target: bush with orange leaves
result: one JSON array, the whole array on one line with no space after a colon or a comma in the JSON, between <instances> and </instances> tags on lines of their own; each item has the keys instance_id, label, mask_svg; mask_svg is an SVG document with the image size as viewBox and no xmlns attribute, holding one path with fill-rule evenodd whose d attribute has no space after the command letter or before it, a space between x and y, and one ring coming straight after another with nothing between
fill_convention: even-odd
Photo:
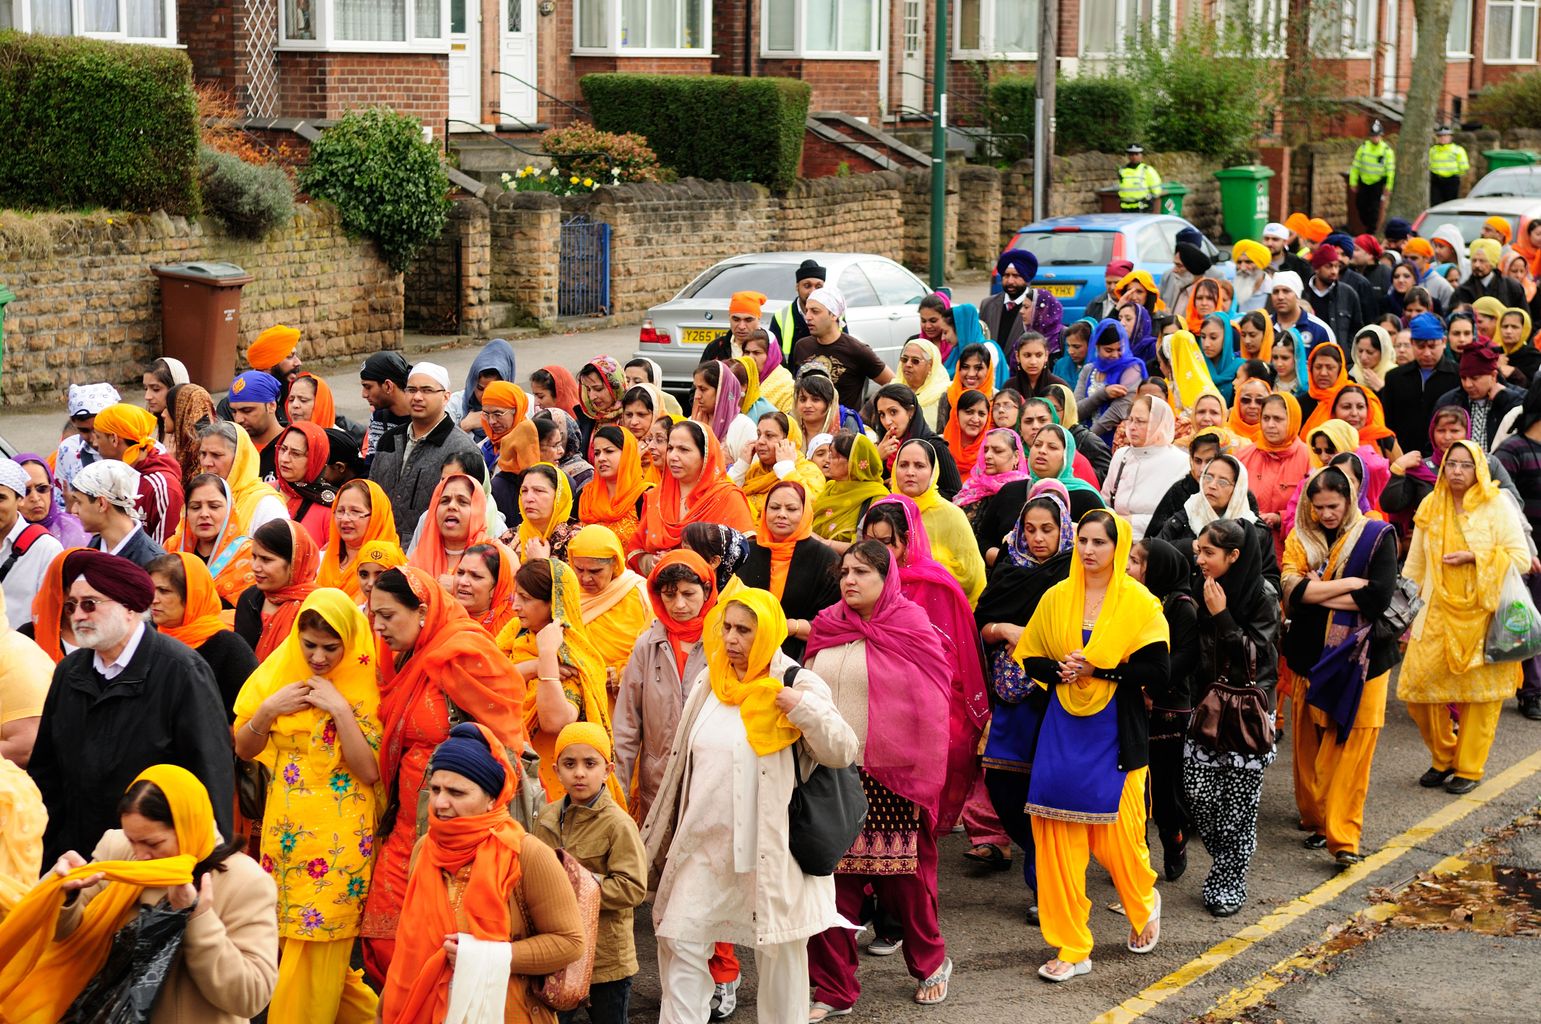
<instances>
[{"instance_id":1,"label":"bush with orange leaves","mask_svg":"<svg viewBox=\"0 0 1541 1024\"><path fill-rule=\"evenodd\" d=\"M270 146L239 125L242 114L229 90L206 84L196 84L195 89L202 144L219 152L224 152L254 165L277 164L293 176L294 169L304 161L304 149L284 140Z\"/></svg>"}]
</instances>

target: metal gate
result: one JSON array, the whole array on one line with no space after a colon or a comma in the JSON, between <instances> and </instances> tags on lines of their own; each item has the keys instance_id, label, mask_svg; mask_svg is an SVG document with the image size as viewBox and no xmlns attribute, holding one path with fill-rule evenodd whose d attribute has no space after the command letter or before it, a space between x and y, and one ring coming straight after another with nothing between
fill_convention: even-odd
<instances>
[{"instance_id":1,"label":"metal gate","mask_svg":"<svg viewBox=\"0 0 1541 1024\"><path fill-rule=\"evenodd\" d=\"M609 313L610 295L610 224L592 221L585 215L580 214L562 222L560 229L559 250L558 315L564 317L603 315Z\"/></svg>"}]
</instances>

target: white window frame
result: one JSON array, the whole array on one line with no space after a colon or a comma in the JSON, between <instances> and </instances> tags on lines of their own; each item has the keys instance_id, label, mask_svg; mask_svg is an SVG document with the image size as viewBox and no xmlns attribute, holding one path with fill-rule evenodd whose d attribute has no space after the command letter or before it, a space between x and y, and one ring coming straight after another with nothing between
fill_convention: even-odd
<instances>
[{"instance_id":1,"label":"white window frame","mask_svg":"<svg viewBox=\"0 0 1541 1024\"><path fill-rule=\"evenodd\" d=\"M276 49L280 51L323 52L446 54L450 52L449 28L450 24L449 0L439 0L440 35L436 38L416 37L415 7L417 0L406 0L405 25L406 40L349 40L335 38L334 0L311 0L312 20L315 30L315 39L288 39L287 6L286 0L277 0L279 24ZM476 9L467 11L468 18L480 11ZM468 4L474 4L477 0L468 0Z\"/></svg>"},{"instance_id":2,"label":"white window frame","mask_svg":"<svg viewBox=\"0 0 1541 1024\"><path fill-rule=\"evenodd\" d=\"M1030 9L1036 13L1042 10L1036 0L978 0L980 8L979 47L964 48L961 38L962 27L961 2L954 8L953 23L953 56L961 58L1024 61L1036 61L1038 57L1037 43L1040 37L1039 31L1034 33L1032 49L1024 51L998 49L995 45L995 33L996 15L1001 6L1008 4L1032 4Z\"/></svg>"},{"instance_id":3,"label":"white window frame","mask_svg":"<svg viewBox=\"0 0 1541 1024\"><path fill-rule=\"evenodd\" d=\"M1379 45L1379 7L1375 0L1326 0L1328 11L1325 17L1317 16L1313 10L1309 31L1311 44L1322 46L1324 56L1348 59L1367 59L1372 57ZM1356 41L1355 35L1365 14L1371 21L1368 37ZM1329 10L1334 5L1337 9L1335 15Z\"/></svg>"},{"instance_id":4,"label":"white window frame","mask_svg":"<svg viewBox=\"0 0 1541 1024\"><path fill-rule=\"evenodd\" d=\"M1141 11L1141 6L1148 6L1154 11L1165 8L1166 20L1164 31L1159 32L1158 41L1164 45L1170 45L1175 37L1176 12L1177 0L1081 0L1081 15L1079 19L1077 49L1081 58L1107 59L1125 55L1127 40L1139 26L1149 27L1156 23ZM1088 21L1085 12L1088 3L1111 2L1115 7L1114 49L1110 51L1092 51L1086 48L1086 26Z\"/></svg>"},{"instance_id":5,"label":"white window frame","mask_svg":"<svg viewBox=\"0 0 1541 1024\"><path fill-rule=\"evenodd\" d=\"M1484 63L1492 65L1532 65L1537 63L1536 54L1536 28L1541 22L1541 3L1536 0L1489 0L1484 5ZM1511 56L1502 58L1487 57L1488 42L1492 38L1489 31L1493 10L1497 5L1511 8L1514 14L1514 21L1517 22L1520 10L1528 8L1532 11L1532 33L1527 47L1519 39L1511 38L1509 51ZM1517 57L1512 56L1518 50L1526 55Z\"/></svg>"},{"instance_id":6,"label":"white window frame","mask_svg":"<svg viewBox=\"0 0 1541 1024\"><path fill-rule=\"evenodd\" d=\"M1226 40L1227 16L1230 7L1245 4L1248 11L1249 27L1256 29L1272 29L1271 33L1265 40L1265 44L1254 50L1254 56L1282 59L1287 55L1287 39L1286 22L1288 11L1288 0L1217 0L1211 11L1222 42ZM1195 6L1192 12L1195 16L1203 16L1203 10ZM1271 27L1266 21L1272 18Z\"/></svg>"},{"instance_id":7,"label":"white window frame","mask_svg":"<svg viewBox=\"0 0 1541 1024\"><path fill-rule=\"evenodd\" d=\"M712 35L713 11L712 0L700 0L702 8L701 19L703 39L698 47L652 47L622 46L622 0L571 0L573 9L573 55L695 57L714 56ZM579 46L582 6L592 3L600 3L606 6L607 45L602 46ZM678 22L682 27L685 23L684 10L687 0L677 0Z\"/></svg>"},{"instance_id":8,"label":"white window frame","mask_svg":"<svg viewBox=\"0 0 1541 1024\"><path fill-rule=\"evenodd\" d=\"M176 0L159 0L166 35L159 37L129 36L126 31L112 32L86 32L81 27L85 22L85 12L86 0L70 0L72 32L72 37L89 38L178 48ZM32 32L32 0L0 0L0 3L10 3L14 28L23 32ZM127 0L118 0L118 24L124 27L127 23Z\"/></svg>"},{"instance_id":9,"label":"white window frame","mask_svg":"<svg viewBox=\"0 0 1541 1024\"><path fill-rule=\"evenodd\" d=\"M877 61L883 60L886 48L884 11L888 4L887 0L876 0L872 3L873 19L871 29L872 49L864 51L810 50L807 46L805 9L808 0L759 0L760 12L760 57L767 59L777 59ZM790 4L793 12L793 48L785 50L773 50L769 48L769 7L774 3Z\"/></svg>"},{"instance_id":10,"label":"white window frame","mask_svg":"<svg viewBox=\"0 0 1541 1024\"><path fill-rule=\"evenodd\" d=\"M1453 0L1451 22L1451 27L1456 26L1456 12L1464 10L1466 28L1464 40L1455 48L1451 48L1448 33L1446 54L1447 58L1468 59L1473 57L1472 45L1473 29L1473 0Z\"/></svg>"}]
</instances>

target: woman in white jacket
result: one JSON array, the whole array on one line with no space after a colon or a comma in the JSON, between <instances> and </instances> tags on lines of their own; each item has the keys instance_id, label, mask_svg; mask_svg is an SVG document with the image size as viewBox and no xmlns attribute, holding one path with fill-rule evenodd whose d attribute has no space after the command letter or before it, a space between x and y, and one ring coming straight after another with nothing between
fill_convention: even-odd
<instances>
[{"instance_id":1,"label":"woman in white jacket","mask_svg":"<svg viewBox=\"0 0 1541 1024\"><path fill-rule=\"evenodd\" d=\"M653 914L662 991L659 1024L697 1024L707 1018L714 986L708 963L718 940L754 947L760 982L757 1004L760 1024L801 1024L808 1019L807 938L826 929L835 919L834 879L806 875L789 851L788 805L798 770L805 777L815 763L837 768L852 764L857 752L857 736L834 708L826 682L804 668L785 678L795 664L779 652L788 630L778 601L764 590L741 589L711 612L703 634L708 666L697 678L676 729L672 753L642 833L656 895Z\"/></svg>"},{"instance_id":2,"label":"woman in white jacket","mask_svg":"<svg viewBox=\"0 0 1541 1024\"><path fill-rule=\"evenodd\" d=\"M1126 421L1128 443L1115 452L1104 480L1102 493L1109 507L1130 522L1134 541L1144 539L1151 516L1171 486L1189 472L1187 455L1172 443L1175 431L1175 417L1169 405L1156 395L1142 395L1135 399Z\"/></svg>"}]
</instances>

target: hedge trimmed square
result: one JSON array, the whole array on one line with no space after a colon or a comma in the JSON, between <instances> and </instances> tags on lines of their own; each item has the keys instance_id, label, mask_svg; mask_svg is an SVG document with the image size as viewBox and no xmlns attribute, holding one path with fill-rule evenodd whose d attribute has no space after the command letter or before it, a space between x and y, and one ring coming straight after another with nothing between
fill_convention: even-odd
<instances>
[{"instance_id":1,"label":"hedge trimmed square","mask_svg":"<svg viewBox=\"0 0 1541 1024\"><path fill-rule=\"evenodd\" d=\"M190 61L182 50L78 38L0 32L0 135L9 146L0 165L0 195L9 206L70 209L92 207L134 211L162 210L187 216L199 212L198 124Z\"/></svg>"},{"instance_id":2,"label":"hedge trimmed square","mask_svg":"<svg viewBox=\"0 0 1541 1024\"><path fill-rule=\"evenodd\" d=\"M598 129L611 132L643 134L662 163L682 175L711 180L754 181L781 191L792 187L799 169L811 89L808 83L788 78L597 73L584 76L579 82Z\"/></svg>"}]
</instances>

